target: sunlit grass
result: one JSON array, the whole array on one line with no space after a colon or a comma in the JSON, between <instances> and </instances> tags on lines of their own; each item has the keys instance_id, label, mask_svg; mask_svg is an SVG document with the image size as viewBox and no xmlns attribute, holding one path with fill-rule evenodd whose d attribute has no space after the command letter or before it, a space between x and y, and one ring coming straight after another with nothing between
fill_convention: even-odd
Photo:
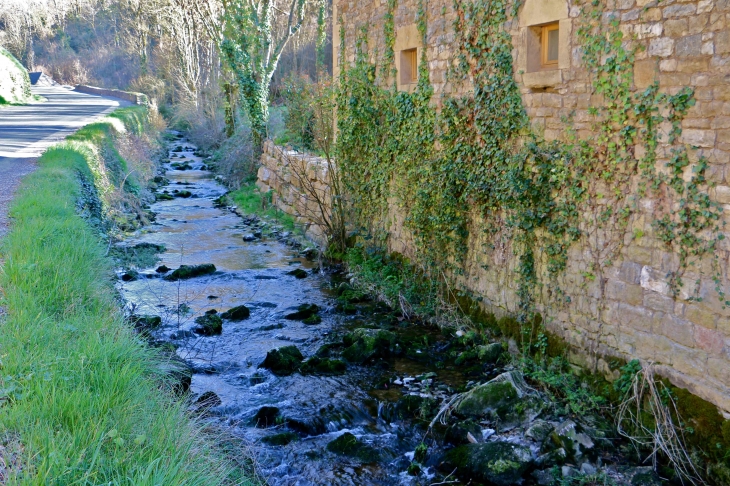
<instances>
[{"instance_id":1,"label":"sunlit grass","mask_svg":"<svg viewBox=\"0 0 730 486\"><path fill-rule=\"evenodd\" d=\"M10 213L14 220L12 230L1 243L0 302L8 311L4 321L0 320L0 446L4 436L11 436L23 446L22 471L15 470L8 484L39 484L211 485L244 483L239 474L211 445L209 436L202 437L201 428L185 414L185 406L171 397L166 377L160 371L162 357L142 343L124 322L113 286L113 271L100 237L76 212L80 174L92 181L85 155L69 144L50 149L39 160L39 169L25 179ZM93 125L75 135L75 140L102 143L107 129Z\"/></svg>"}]
</instances>

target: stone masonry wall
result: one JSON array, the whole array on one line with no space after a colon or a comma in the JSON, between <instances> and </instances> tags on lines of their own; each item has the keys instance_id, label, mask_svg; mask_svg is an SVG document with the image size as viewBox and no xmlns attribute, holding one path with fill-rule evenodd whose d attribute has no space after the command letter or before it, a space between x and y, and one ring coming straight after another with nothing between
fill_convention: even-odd
<instances>
[{"instance_id":1,"label":"stone masonry wall","mask_svg":"<svg viewBox=\"0 0 730 486\"><path fill-rule=\"evenodd\" d=\"M687 284L678 297L672 297L666 276L678 266L678 256L667 251L667 247L655 238L651 223L661 201L642 199L641 212L631 223L638 237L626 243L620 259L594 280L584 277L596 255L590 247L577 245L569 251L570 262L561 283L571 300L562 305L542 307L548 327L574 347L573 361L608 372L605 357L637 358L656 364L665 377L730 412L730 312L719 298L708 259L698 265L702 272L690 269L683 279ZM634 71L635 89L642 90L657 80L661 91L672 94L687 86L694 87L697 102L684 119L682 141L688 146L692 163L702 155L711 163L706 174L712 184L711 197L725 206L725 220L730 221L730 0L608 0L608 7L620 18L623 34L639 43ZM582 65L577 33L580 10L576 2L563 0L526 0L518 15L504 27L513 35L515 77L521 89L524 105L536 132L551 140L567 137L565 119L570 117L579 137L591 137L591 115L588 108L603 102L593 93L587 70ZM414 32L417 8L417 0L399 0L395 15L397 68L401 49L426 49L434 90L433 105L438 108L443 95L467 92L470 86L452 86L447 77L448 66L454 59L452 26L455 16L452 0L425 1L428 25L426 46ZM463 286L483 296L488 308L516 311L515 257L508 245L487 251L477 235L470 243L465 275L457 278ZM339 71L339 51L344 48L346 63L354 62L354 43L363 26L368 26L368 49L382 54L385 44L382 28L388 4L381 0L335 0L335 76ZM550 70L535 68L531 50L536 28L551 21L560 23L559 64ZM390 249L409 255L415 248L397 210L393 207ZM722 286L728 291L727 273L730 237L717 250ZM672 154L670 145L659 146L657 167L662 171ZM339 34L341 24L345 32L345 46L341 45ZM398 89L411 89L399 80Z\"/></svg>"},{"instance_id":2,"label":"stone masonry wall","mask_svg":"<svg viewBox=\"0 0 730 486\"><path fill-rule=\"evenodd\" d=\"M327 244L323 223L323 211L327 214L330 210L329 175L327 161L321 158L299 153L276 145L270 140L265 142L256 184L262 193L272 192L272 204L285 213L294 217L296 221L304 226L306 236L320 245Z\"/></svg>"}]
</instances>

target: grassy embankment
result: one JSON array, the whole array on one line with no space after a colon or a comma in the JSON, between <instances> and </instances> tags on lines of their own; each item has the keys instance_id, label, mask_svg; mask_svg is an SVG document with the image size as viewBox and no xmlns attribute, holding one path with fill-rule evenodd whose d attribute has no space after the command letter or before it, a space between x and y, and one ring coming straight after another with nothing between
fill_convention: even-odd
<instances>
[{"instance_id":1,"label":"grassy embankment","mask_svg":"<svg viewBox=\"0 0 730 486\"><path fill-rule=\"evenodd\" d=\"M84 194L80 180L97 181L105 179L93 153L112 131L114 123L97 123L78 132L74 139L49 149L39 160L39 169L25 180L11 211L16 223L2 244L0 259L5 261L0 277L0 302L7 310L6 320L0 320L0 484L31 484L215 485L243 482L231 465L218 457L199 426L186 415L185 406L173 398L160 354L143 344L124 321L113 285L113 271L98 233L78 215L79 203ZM117 117L128 122L139 119L139 109L117 112ZM3 471L3 461L11 468Z\"/></svg>"},{"instance_id":2,"label":"grassy embankment","mask_svg":"<svg viewBox=\"0 0 730 486\"><path fill-rule=\"evenodd\" d=\"M273 205L270 192L263 195L252 180L243 184L239 189L228 194L227 197L231 203L237 206L241 214L257 215L264 219L277 222L287 231L294 232L301 235L301 228L297 226L294 218L290 215L283 212Z\"/></svg>"}]
</instances>

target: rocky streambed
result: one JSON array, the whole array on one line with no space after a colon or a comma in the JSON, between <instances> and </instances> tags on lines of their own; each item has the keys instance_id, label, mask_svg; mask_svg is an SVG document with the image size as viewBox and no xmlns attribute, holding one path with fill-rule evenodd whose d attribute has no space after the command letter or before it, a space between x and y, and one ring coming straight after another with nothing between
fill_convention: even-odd
<instances>
[{"instance_id":1,"label":"rocky streambed","mask_svg":"<svg viewBox=\"0 0 730 486\"><path fill-rule=\"evenodd\" d=\"M510 365L511 359L501 343L484 342L478 334L436 331L412 322L352 288L347 276L336 270L321 271L311 259L314 253L273 222L239 214L220 199L226 192L191 144L178 136L158 181L157 200L151 207L157 220L114 250L120 257L119 286L133 324L152 344L171 350L171 365L179 380L179 391L188 394L191 410L251 444L262 477L271 485L551 484L559 479L591 476L624 484L661 484L650 468L629 466L610 427L596 416L581 417L550 401Z\"/></svg>"}]
</instances>

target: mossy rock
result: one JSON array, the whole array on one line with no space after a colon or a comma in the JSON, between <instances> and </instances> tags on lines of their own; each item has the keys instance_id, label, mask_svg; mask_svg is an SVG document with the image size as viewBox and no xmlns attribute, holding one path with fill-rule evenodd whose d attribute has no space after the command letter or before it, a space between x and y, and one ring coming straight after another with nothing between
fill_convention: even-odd
<instances>
[{"instance_id":1,"label":"mossy rock","mask_svg":"<svg viewBox=\"0 0 730 486\"><path fill-rule=\"evenodd\" d=\"M130 315L130 321L133 325L136 331L140 333L147 333L160 327L162 320L160 316L142 315Z\"/></svg>"},{"instance_id":2,"label":"mossy rock","mask_svg":"<svg viewBox=\"0 0 730 486\"><path fill-rule=\"evenodd\" d=\"M234 321L241 321L246 319L250 317L250 311L248 307L244 305L240 305L232 308L220 315L222 318L227 320Z\"/></svg>"},{"instance_id":3,"label":"mossy rock","mask_svg":"<svg viewBox=\"0 0 730 486\"><path fill-rule=\"evenodd\" d=\"M192 192L185 190L180 191L176 190L172 192L174 196L180 198L189 198L193 196Z\"/></svg>"},{"instance_id":4,"label":"mossy rock","mask_svg":"<svg viewBox=\"0 0 730 486\"><path fill-rule=\"evenodd\" d=\"M156 272L161 274L170 272L171 269L165 265L161 265L155 270Z\"/></svg>"},{"instance_id":5,"label":"mossy rock","mask_svg":"<svg viewBox=\"0 0 730 486\"><path fill-rule=\"evenodd\" d=\"M320 312L320 307L315 304L303 304L298 307L296 312L285 315L285 319L292 320L298 320L302 321L311 317Z\"/></svg>"},{"instance_id":6,"label":"mossy rock","mask_svg":"<svg viewBox=\"0 0 730 486\"><path fill-rule=\"evenodd\" d=\"M394 408L394 416L390 417L391 420L396 419L402 420L409 419L415 419L423 421L429 421L435 416L439 409L439 401L433 398L422 397L418 395L405 395L399 399Z\"/></svg>"},{"instance_id":7,"label":"mossy rock","mask_svg":"<svg viewBox=\"0 0 730 486\"><path fill-rule=\"evenodd\" d=\"M174 196L171 195L163 192L164 193L156 193L155 196L156 201L169 201L174 199Z\"/></svg>"},{"instance_id":8,"label":"mossy rock","mask_svg":"<svg viewBox=\"0 0 730 486\"><path fill-rule=\"evenodd\" d=\"M527 395L524 391L527 387L521 373L512 371L504 373L487 383L475 387L465 394L463 398L456 408L456 412L463 416L478 419L485 417L499 418L503 425L514 425L531 421L536 418L544 407L544 401L537 396Z\"/></svg>"},{"instance_id":9,"label":"mossy rock","mask_svg":"<svg viewBox=\"0 0 730 486\"><path fill-rule=\"evenodd\" d=\"M286 273L289 275L293 276L298 279L303 279L308 277L310 275L304 270L299 268Z\"/></svg>"},{"instance_id":10,"label":"mossy rock","mask_svg":"<svg viewBox=\"0 0 730 486\"><path fill-rule=\"evenodd\" d=\"M542 452L548 452L560 448L564 449L569 459L577 461L587 454L593 452L595 445L591 437L583 431L581 427L572 420L566 420L557 426L550 434L548 438L544 442L542 448Z\"/></svg>"},{"instance_id":11,"label":"mossy rock","mask_svg":"<svg viewBox=\"0 0 730 486\"><path fill-rule=\"evenodd\" d=\"M200 335L207 336L220 335L222 332L222 320L220 316L216 314L207 314L196 318L195 319L195 323L199 325L192 330Z\"/></svg>"},{"instance_id":12,"label":"mossy rock","mask_svg":"<svg viewBox=\"0 0 730 486\"><path fill-rule=\"evenodd\" d=\"M396 345L396 335L389 331L378 329L369 329L361 328L355 330L343 339L344 344L348 347L341 353L348 362L361 364L375 357L385 357L394 353Z\"/></svg>"},{"instance_id":13,"label":"mossy rock","mask_svg":"<svg viewBox=\"0 0 730 486\"><path fill-rule=\"evenodd\" d=\"M477 346L476 350L477 352L477 357L480 362L489 364L496 363L504 352L503 344L499 343L492 343L485 345Z\"/></svg>"},{"instance_id":14,"label":"mossy rock","mask_svg":"<svg viewBox=\"0 0 730 486\"><path fill-rule=\"evenodd\" d=\"M169 281L173 281L184 280L212 274L216 272L216 267L212 264L203 264L199 265L183 265L164 278Z\"/></svg>"},{"instance_id":15,"label":"mossy rock","mask_svg":"<svg viewBox=\"0 0 730 486\"><path fill-rule=\"evenodd\" d=\"M316 325L321 323L322 319L320 315L316 314L307 318L302 321L304 324L311 325Z\"/></svg>"},{"instance_id":16,"label":"mossy rock","mask_svg":"<svg viewBox=\"0 0 730 486\"><path fill-rule=\"evenodd\" d=\"M295 433L291 432L284 432L265 437L261 439L263 443L274 446L283 446L287 445L292 442L299 440L299 436Z\"/></svg>"},{"instance_id":17,"label":"mossy rock","mask_svg":"<svg viewBox=\"0 0 730 486\"><path fill-rule=\"evenodd\" d=\"M271 406L263 406L256 413L252 421L255 427L260 428L266 428L275 426L283 423L283 417L281 417L279 408Z\"/></svg>"},{"instance_id":18,"label":"mossy rock","mask_svg":"<svg viewBox=\"0 0 730 486\"><path fill-rule=\"evenodd\" d=\"M122 281L127 282L135 281L139 279L139 273L135 270L129 270L126 272L120 277Z\"/></svg>"},{"instance_id":19,"label":"mossy rock","mask_svg":"<svg viewBox=\"0 0 730 486\"><path fill-rule=\"evenodd\" d=\"M339 455L343 455L355 458L367 463L376 462L380 456L377 450L357 439L353 434L347 432L326 445L327 450Z\"/></svg>"},{"instance_id":20,"label":"mossy rock","mask_svg":"<svg viewBox=\"0 0 730 486\"><path fill-rule=\"evenodd\" d=\"M502 486L517 484L530 466L532 459L531 451L528 447L502 442L489 442L482 444L471 444L457 447L449 451L445 455L443 466L450 471L456 468L458 477L466 481L473 481Z\"/></svg>"},{"instance_id":21,"label":"mossy rock","mask_svg":"<svg viewBox=\"0 0 730 486\"><path fill-rule=\"evenodd\" d=\"M213 200L213 207L218 208L220 209L225 208L229 205L228 200L226 195L223 195Z\"/></svg>"},{"instance_id":22,"label":"mossy rock","mask_svg":"<svg viewBox=\"0 0 730 486\"><path fill-rule=\"evenodd\" d=\"M304 357L296 346L288 346L272 350L267 353L266 358L259 367L268 369L273 373L280 376L290 375L299 370Z\"/></svg>"},{"instance_id":23,"label":"mossy rock","mask_svg":"<svg viewBox=\"0 0 730 486\"><path fill-rule=\"evenodd\" d=\"M346 363L341 360L336 359L322 358L314 356L302 364L301 369L302 373L317 374L326 374L330 375L341 374L345 372L347 367Z\"/></svg>"}]
</instances>

